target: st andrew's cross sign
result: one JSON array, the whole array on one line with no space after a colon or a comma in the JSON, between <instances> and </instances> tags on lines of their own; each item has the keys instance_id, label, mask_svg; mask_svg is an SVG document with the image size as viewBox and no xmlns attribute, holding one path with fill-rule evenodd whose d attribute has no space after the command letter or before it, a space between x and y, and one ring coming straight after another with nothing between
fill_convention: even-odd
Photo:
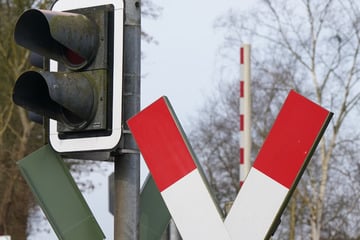
<instances>
[{"instance_id":1,"label":"st andrew's cross sign","mask_svg":"<svg viewBox=\"0 0 360 240\"><path fill-rule=\"evenodd\" d=\"M201 168L167 99L162 97L128 121L129 126L146 162L164 201L184 240L201 239L237 239L241 237L245 239L268 239L273 232L277 222L312 155L333 114L292 90L288 96L254 163L244 184L235 201L231 210L225 219L214 200L204 178Z\"/></svg>"}]
</instances>

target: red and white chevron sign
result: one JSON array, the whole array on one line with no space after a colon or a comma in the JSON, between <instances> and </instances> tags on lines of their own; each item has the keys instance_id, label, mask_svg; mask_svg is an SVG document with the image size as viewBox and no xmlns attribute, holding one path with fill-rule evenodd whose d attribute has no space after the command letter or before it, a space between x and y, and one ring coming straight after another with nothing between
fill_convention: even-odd
<instances>
[{"instance_id":1,"label":"red and white chevron sign","mask_svg":"<svg viewBox=\"0 0 360 240\"><path fill-rule=\"evenodd\" d=\"M244 183L227 217L224 219L211 195L211 191L206 186L206 182L201 172L201 168L194 155L182 129L166 97L161 98L129 120L128 124L147 164L156 184L183 239L190 240L207 239L211 240L228 239L266 239L271 235L274 225L284 209L291 194L301 176L332 116L330 112L291 90L287 98Z\"/></svg>"},{"instance_id":2,"label":"red and white chevron sign","mask_svg":"<svg viewBox=\"0 0 360 240\"><path fill-rule=\"evenodd\" d=\"M177 121L166 98L164 96L127 122L128 123L157 186L165 202L172 217L184 240L191 239L197 239L220 240L218 239L230 240L219 211L216 205L210 195L205 183L202 178L194 161L194 156L190 149L190 147L184 136L183 132L179 129L180 125Z\"/></svg>"}]
</instances>

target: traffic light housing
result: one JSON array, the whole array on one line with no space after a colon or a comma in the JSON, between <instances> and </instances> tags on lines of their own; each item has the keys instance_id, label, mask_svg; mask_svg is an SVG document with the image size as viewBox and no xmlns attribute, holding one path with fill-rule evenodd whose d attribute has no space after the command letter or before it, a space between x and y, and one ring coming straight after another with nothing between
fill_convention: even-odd
<instances>
[{"instance_id":1,"label":"traffic light housing","mask_svg":"<svg viewBox=\"0 0 360 240\"><path fill-rule=\"evenodd\" d=\"M13 92L13 101L28 110L44 116L49 122L49 142L54 149L60 153L72 152L112 150L118 146L121 136L122 63L123 57L123 2L118 0L106 1L63 0L56 2L51 10L30 9L24 12L17 21L14 34L15 41L20 45L33 52L42 56L46 67L41 71L27 71L20 75L15 84Z\"/></svg>"}]
</instances>

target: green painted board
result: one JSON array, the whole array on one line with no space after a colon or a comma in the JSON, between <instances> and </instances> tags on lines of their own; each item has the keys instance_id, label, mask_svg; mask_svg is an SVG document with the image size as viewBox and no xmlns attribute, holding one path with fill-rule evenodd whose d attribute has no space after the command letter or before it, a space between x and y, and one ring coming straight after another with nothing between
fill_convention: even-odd
<instances>
[{"instance_id":1,"label":"green painted board","mask_svg":"<svg viewBox=\"0 0 360 240\"><path fill-rule=\"evenodd\" d=\"M141 192L140 201L140 240L160 240L169 223L171 217L169 212L151 175L145 180L144 186Z\"/></svg>"},{"instance_id":2,"label":"green painted board","mask_svg":"<svg viewBox=\"0 0 360 240\"><path fill-rule=\"evenodd\" d=\"M23 176L27 182L46 216L59 239L64 240L95 240L106 239L101 229L77 186L68 169L60 156L52 150L50 146L46 145L18 162L21 171Z\"/></svg>"}]
</instances>

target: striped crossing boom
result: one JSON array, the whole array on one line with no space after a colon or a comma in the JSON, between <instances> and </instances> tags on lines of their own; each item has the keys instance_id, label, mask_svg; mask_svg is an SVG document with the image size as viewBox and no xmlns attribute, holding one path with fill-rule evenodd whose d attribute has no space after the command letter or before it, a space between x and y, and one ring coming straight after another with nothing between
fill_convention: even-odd
<instances>
[{"instance_id":1,"label":"striped crossing boom","mask_svg":"<svg viewBox=\"0 0 360 240\"><path fill-rule=\"evenodd\" d=\"M250 239L254 240L267 239L271 236L282 213L296 185L300 178L332 116L332 113L303 97L292 90L286 100L246 179L227 216L224 220L206 185L207 182L186 138L184 133L166 97L161 98L129 120L128 124L147 164L162 197L184 240L207 239Z\"/></svg>"},{"instance_id":2,"label":"striped crossing boom","mask_svg":"<svg viewBox=\"0 0 360 240\"><path fill-rule=\"evenodd\" d=\"M240 122L239 147L240 154L239 171L240 185L241 187L250 169L251 165L250 161L251 155L251 88L251 82L250 60L251 46L248 44L244 44L240 49L240 91L239 95L240 97L239 102Z\"/></svg>"}]
</instances>

